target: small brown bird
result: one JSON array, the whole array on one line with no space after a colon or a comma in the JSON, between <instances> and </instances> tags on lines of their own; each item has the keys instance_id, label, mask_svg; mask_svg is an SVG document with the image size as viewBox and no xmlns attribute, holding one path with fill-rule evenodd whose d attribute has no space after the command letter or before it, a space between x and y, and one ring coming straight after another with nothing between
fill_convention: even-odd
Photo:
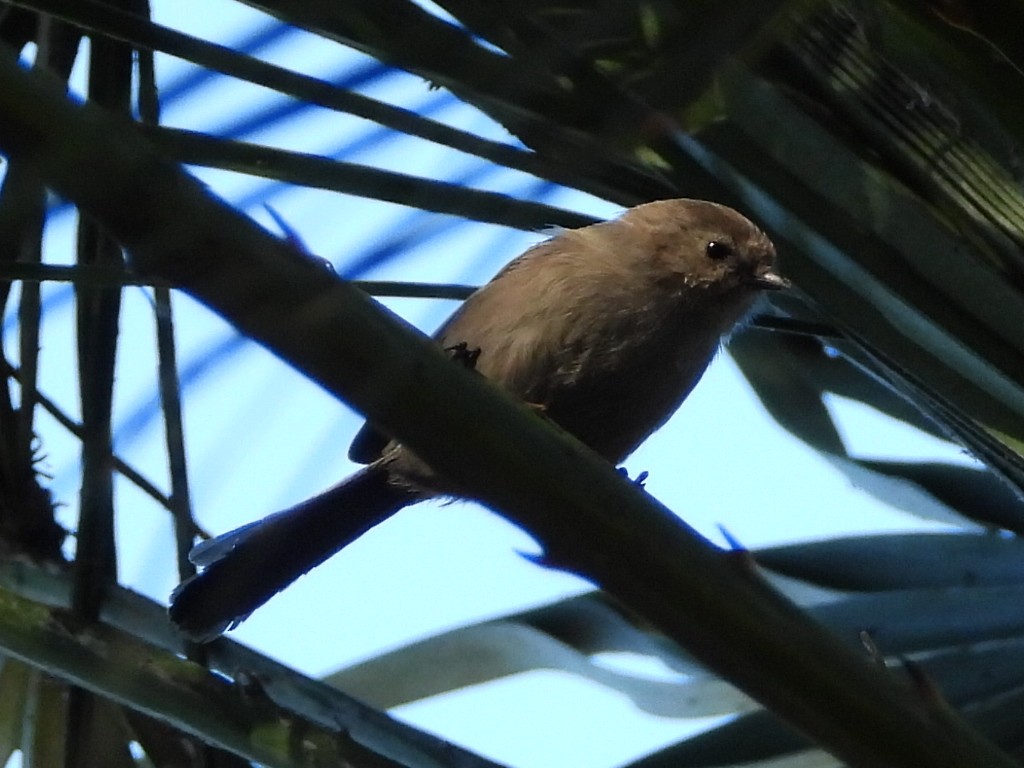
<instances>
[{"instance_id":1,"label":"small brown bird","mask_svg":"<svg viewBox=\"0 0 1024 768\"><path fill-rule=\"evenodd\" d=\"M677 409L709 365L722 339L749 310L762 289L781 289L789 283L774 271L775 250L768 237L746 218L728 207L700 200L676 199L636 206L616 220L562 233L529 249L468 298L435 335L438 341L455 356L470 361L478 372L530 403L609 461L618 464ZM180 585L171 597L170 618L193 639L208 640L238 623L290 583L399 510L431 496L452 495L443 482L409 452L368 424L356 435L349 457L368 466L320 495L291 508L198 545L190 557L205 570Z\"/></svg>"}]
</instances>

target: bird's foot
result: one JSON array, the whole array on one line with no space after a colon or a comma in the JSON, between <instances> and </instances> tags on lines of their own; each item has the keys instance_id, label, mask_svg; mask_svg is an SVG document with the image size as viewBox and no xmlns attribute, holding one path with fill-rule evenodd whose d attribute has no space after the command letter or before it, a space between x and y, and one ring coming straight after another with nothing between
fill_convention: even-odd
<instances>
[{"instance_id":1,"label":"bird's foot","mask_svg":"<svg viewBox=\"0 0 1024 768\"><path fill-rule=\"evenodd\" d=\"M460 343L445 347L444 351L448 353L452 360L461 364L469 370L474 370L478 359L481 353L481 347L470 348L466 342L458 342Z\"/></svg>"},{"instance_id":2,"label":"bird's foot","mask_svg":"<svg viewBox=\"0 0 1024 768\"><path fill-rule=\"evenodd\" d=\"M650 473L645 469L638 474L636 478L630 481L639 488L644 488ZM625 467L620 467L616 470L627 479L630 479L628 472Z\"/></svg>"}]
</instances>

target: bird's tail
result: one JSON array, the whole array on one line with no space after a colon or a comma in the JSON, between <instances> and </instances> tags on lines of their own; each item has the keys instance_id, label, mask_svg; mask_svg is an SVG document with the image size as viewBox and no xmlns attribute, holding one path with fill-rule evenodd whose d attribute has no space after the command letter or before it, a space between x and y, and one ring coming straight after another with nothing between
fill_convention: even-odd
<instances>
[{"instance_id":1,"label":"bird's tail","mask_svg":"<svg viewBox=\"0 0 1024 768\"><path fill-rule=\"evenodd\" d=\"M388 483L388 470L374 463L319 495L290 508L197 545L190 554L190 560L204 569L178 586L172 594L169 614L172 621L191 638L204 642L237 625L256 609L301 576L402 508L423 498L420 493Z\"/></svg>"}]
</instances>

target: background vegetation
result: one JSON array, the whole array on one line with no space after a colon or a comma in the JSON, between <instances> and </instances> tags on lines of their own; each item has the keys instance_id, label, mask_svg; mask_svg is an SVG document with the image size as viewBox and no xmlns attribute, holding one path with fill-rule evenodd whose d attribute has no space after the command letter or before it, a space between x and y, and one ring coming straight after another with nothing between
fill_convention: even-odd
<instances>
[{"instance_id":1,"label":"background vegetation","mask_svg":"<svg viewBox=\"0 0 1024 768\"><path fill-rule=\"evenodd\" d=\"M687 677L669 689L589 672L644 707L680 718L736 713L725 725L638 760L633 765L1013 765L1023 751L1022 514L1024 207L1020 186L1023 116L1014 90L1024 76L1018 38L1024 10L1008 0L977 9L953 2L608 2L575 4L443 2L429 8L404 0L248 3L276 20L255 39L231 46L201 40L151 22L145 0L20 0L0 5L0 151L5 159L0 207L6 385L0 392L0 649L0 758L19 753L24 765L218 764L485 765L488 761L400 724L380 710L521 669L573 665L608 650L650 653ZM538 201L554 185L624 206L671 195L731 202L766 226L798 291L775 301L757 327L735 337L728 348L772 418L859 483L895 505L944 516L945 534L838 538L744 554L720 552L636 488L442 360L424 341L305 255L295 238L273 236L183 174L180 165L218 169L296 189L327 190L525 230L588 223L589 216ZM180 575L195 534L181 425L172 288L188 294L401 437L441 468L459 468L484 500L535 535L553 562L581 573L603 590L406 647L326 682L312 681L231 641L189 648L169 629L160 606L116 586L115 476L124 477L173 514ZM357 117L533 178L513 196L469 176L451 182L249 140L240 125L267 117L252 109L233 127L176 126L160 116L174 86L156 87L153 50L193 63L209 75L255 84L283 100ZM305 76L253 55L274 35L293 28L357 50L373 62L409 72L502 125L508 140L466 132L367 94L366 80ZM167 483L148 480L113 452L115 368L130 284L151 285L159 401L166 428ZM827 404L837 394L963 447L983 464L868 459L849 452ZM55 418L81 443L81 493L70 547L42 473L38 422ZM73 283L78 376L39 357L41 328L54 313L42 285ZM56 255L43 246L70 204L83 214L70 252ZM452 298L466 294L461 285L365 284L372 292ZM69 417L46 393L77 378L80 410ZM77 67L86 72L87 109L66 98L62 85ZM473 642L490 652L482 665L455 651L446 666L422 661ZM366 266L418 244L389 241L367 256ZM807 606L800 611L765 587L770 578ZM401 385L415 369L421 383L413 399ZM769 708L763 709L704 669L711 669ZM432 444L440 419L452 444ZM446 396L461 408L437 413Z\"/></svg>"}]
</instances>

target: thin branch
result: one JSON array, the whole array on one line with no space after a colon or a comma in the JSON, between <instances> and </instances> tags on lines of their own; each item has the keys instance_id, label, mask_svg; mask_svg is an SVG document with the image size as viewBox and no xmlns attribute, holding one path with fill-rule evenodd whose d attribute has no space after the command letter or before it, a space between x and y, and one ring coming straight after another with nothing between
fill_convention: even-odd
<instances>
[{"instance_id":1,"label":"thin branch","mask_svg":"<svg viewBox=\"0 0 1024 768\"><path fill-rule=\"evenodd\" d=\"M135 469L117 455L112 455L110 459L114 468L123 476L162 506L169 509L171 505L170 499L151 482ZM52 400L42 392L37 392L37 404L46 411L62 426L78 439L82 439L84 431L82 425L71 418ZM20 376L19 370L0 361L0 365L4 365L7 369L7 374L16 378Z\"/></svg>"},{"instance_id":2,"label":"thin branch","mask_svg":"<svg viewBox=\"0 0 1024 768\"><path fill-rule=\"evenodd\" d=\"M71 266L47 264L8 263L0 265L0 281L20 281L37 283L42 282L66 282L97 287L117 287L133 285L166 285L166 282L144 279L121 268L97 265L75 265Z\"/></svg>"},{"instance_id":3,"label":"thin branch","mask_svg":"<svg viewBox=\"0 0 1024 768\"><path fill-rule=\"evenodd\" d=\"M67 282L100 286L134 286L171 287L170 282L154 276L142 276L123 269L86 265L67 266L42 264L22 264L0 263L0 281ZM467 298L475 289L474 285L368 280L358 280L351 283L373 296L445 299L457 300Z\"/></svg>"},{"instance_id":4,"label":"thin branch","mask_svg":"<svg viewBox=\"0 0 1024 768\"><path fill-rule=\"evenodd\" d=\"M145 135L170 156L185 164L217 168L305 186L391 202L425 210L455 215L474 220L532 231L551 226L576 227L595 222L592 217L542 204L513 198L503 194L469 188L453 183L413 176L359 164L335 160L317 155L277 149L250 143L212 137L205 134L180 129L141 127Z\"/></svg>"},{"instance_id":5,"label":"thin branch","mask_svg":"<svg viewBox=\"0 0 1024 768\"><path fill-rule=\"evenodd\" d=\"M87 620L97 617L105 586L117 579L115 532L113 482L109 458L113 454L112 417L114 378L121 300L121 288L76 286L76 301L79 383L82 411L82 477L75 554L75 587L73 610L78 619ZM118 114L129 114L131 87L132 51L122 43L93 38L89 51L89 97ZM123 262L120 244L95 220L82 216L78 226L78 262L114 268Z\"/></svg>"},{"instance_id":6,"label":"thin branch","mask_svg":"<svg viewBox=\"0 0 1024 768\"><path fill-rule=\"evenodd\" d=\"M171 483L170 509L174 518L179 579L183 580L195 573L195 568L187 556L194 543L196 524L192 511L185 451L182 411L170 291L166 288L156 288L155 293L155 308L158 349L158 366L160 398L164 414L166 444L167 448Z\"/></svg>"},{"instance_id":7,"label":"thin branch","mask_svg":"<svg viewBox=\"0 0 1024 768\"><path fill-rule=\"evenodd\" d=\"M174 330L172 301L169 288L160 286L153 291L158 357L158 376L160 400L164 415L165 433L171 489L170 508L174 521L178 575L182 581L195 573L195 568L188 556L195 539L196 523L192 511L185 446L180 386ZM160 104L155 72L153 51L149 49L138 49L138 113L143 123L152 126L160 125ZM148 0L140 0L137 12L150 27L153 23Z\"/></svg>"}]
</instances>

